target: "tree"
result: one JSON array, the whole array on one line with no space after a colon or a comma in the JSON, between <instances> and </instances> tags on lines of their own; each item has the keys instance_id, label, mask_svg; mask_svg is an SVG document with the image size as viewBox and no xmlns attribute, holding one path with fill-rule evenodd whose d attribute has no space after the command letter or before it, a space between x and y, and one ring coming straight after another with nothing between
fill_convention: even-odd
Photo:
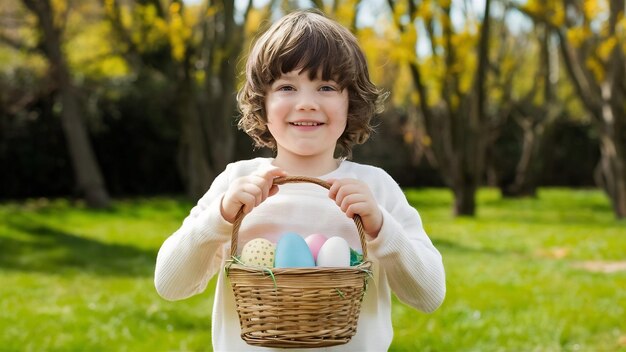
<instances>
[{"instance_id":1,"label":"tree","mask_svg":"<svg viewBox=\"0 0 626 352\"><path fill-rule=\"evenodd\" d=\"M58 92L61 109L60 116L76 179L78 189L85 198L88 205L92 207L107 207L110 201L101 172L90 141L87 128L83 119L85 115L80 99L80 93L73 82L66 56L63 49L65 19L69 10L69 4L62 2L55 2L56 6L65 5L65 11L61 11L53 6L50 0L22 0L23 4L36 16L40 36L37 47L48 60L50 77Z\"/></svg>"},{"instance_id":2,"label":"tree","mask_svg":"<svg viewBox=\"0 0 626 352\"><path fill-rule=\"evenodd\" d=\"M543 25L537 25L532 32L519 35L512 35L502 19L500 28L501 34L501 53L492 66L498 71L494 76L500 79L493 87L501 97L497 99L490 99L491 104L497 104L504 107L498 113L502 118L502 124L495 135L499 136L504 131L510 137L510 132L500 130L509 126L506 119L511 119L521 133L519 145L520 151L512 177L500 175L498 182L504 197L535 196L542 165L542 147L545 143L546 132L563 112L564 104L558 101L557 82L559 71L555 58L557 53L549 43L550 37L549 32ZM496 146L493 152L498 159L508 159L509 156L502 155ZM505 174L510 170L496 166L496 173ZM513 142L510 138L504 144Z\"/></svg>"},{"instance_id":3,"label":"tree","mask_svg":"<svg viewBox=\"0 0 626 352\"><path fill-rule=\"evenodd\" d=\"M252 0L248 1L243 13L241 22L235 22L236 10L233 1L209 1L190 9L181 1L173 1L166 7L158 0L122 2L116 0L106 1L101 1L118 39L122 44L123 55L137 73L155 70L173 85L164 98L171 101L175 117L181 122L181 132L179 154L179 169L186 186L189 197L196 199L205 193L214 177L230 162L234 159L236 102L235 97L237 74L237 63L246 39L245 30L252 7Z\"/></svg>"},{"instance_id":4,"label":"tree","mask_svg":"<svg viewBox=\"0 0 626 352\"><path fill-rule=\"evenodd\" d=\"M483 178L486 148L486 136L489 130L490 121L486 113L486 88L489 59L490 14L491 0L486 0L482 23L478 24L468 20L465 30L455 32L451 18L452 2L448 1L413 1L399 2L388 0L396 24L399 29L407 64L418 96L419 106L426 130L432 142L431 146L437 161L437 165L447 185L452 189L454 196L454 214L459 215L475 215L475 193ZM418 28L423 28L431 50L430 57L422 62L415 50L418 37ZM434 84L427 85L426 78L428 70L438 70L439 75Z\"/></svg>"},{"instance_id":5,"label":"tree","mask_svg":"<svg viewBox=\"0 0 626 352\"><path fill-rule=\"evenodd\" d=\"M601 159L599 164L597 181L604 189L611 201L615 216L619 218L626 218L626 107L623 103L626 99L626 44L626 20L624 16L625 0L592 1L553 0L551 1L529 1L521 10L535 20L548 26L557 38L562 58L569 77L580 100L592 118L600 138Z\"/></svg>"}]
</instances>

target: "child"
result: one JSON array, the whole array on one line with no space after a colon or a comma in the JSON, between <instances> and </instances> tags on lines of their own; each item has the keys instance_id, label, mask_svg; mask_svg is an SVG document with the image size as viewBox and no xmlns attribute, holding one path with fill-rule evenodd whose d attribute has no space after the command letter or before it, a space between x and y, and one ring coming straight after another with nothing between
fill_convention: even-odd
<instances>
[{"instance_id":1,"label":"child","mask_svg":"<svg viewBox=\"0 0 626 352\"><path fill-rule=\"evenodd\" d=\"M364 56L354 36L345 28L316 11L297 11L282 18L257 40L247 61L245 83L238 95L242 115L239 125L257 144L275 150L275 158L259 158L232 163L216 178L207 193L202 197L178 230L165 241L157 257L155 283L159 295L170 300L183 299L202 292L213 275L218 274L212 320L212 338L214 351L266 350L248 345L240 337L240 328L232 291L223 268L230 255L232 224L239 209L243 207L245 218L239 231L240 248L250 239L264 237L275 243L283 232L295 232L304 236L314 233L343 236L353 248L360 248L357 229L351 218L356 214L361 216L367 239L368 257L373 263L373 275L363 300L356 334L348 344L332 347L327 350L362 351L384 351L389 348L393 335L391 316L391 290L405 303L422 311L431 312L439 307L445 295L445 276L441 256L425 233L418 212L409 205L402 191L393 179L381 169L348 161L353 145L363 143L371 132L370 120L381 108L383 95L370 81ZM273 178L288 175L313 176L331 183L330 192L317 185L307 183L272 185Z\"/></svg>"}]
</instances>

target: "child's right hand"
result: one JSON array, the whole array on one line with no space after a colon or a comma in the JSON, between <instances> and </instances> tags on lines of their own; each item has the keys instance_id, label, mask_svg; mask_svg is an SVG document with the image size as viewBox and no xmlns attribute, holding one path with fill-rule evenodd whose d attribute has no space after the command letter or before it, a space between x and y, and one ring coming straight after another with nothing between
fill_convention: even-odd
<instances>
[{"instance_id":1,"label":"child's right hand","mask_svg":"<svg viewBox=\"0 0 626 352\"><path fill-rule=\"evenodd\" d=\"M237 178L229 187L222 199L221 206L221 212L224 219L229 222L233 223L239 210L243 207L244 214L249 213L252 209L260 204L270 196L276 194L279 186L273 185L273 179L282 176L287 176L287 173L281 169L276 167L272 167L260 171L254 174Z\"/></svg>"}]
</instances>

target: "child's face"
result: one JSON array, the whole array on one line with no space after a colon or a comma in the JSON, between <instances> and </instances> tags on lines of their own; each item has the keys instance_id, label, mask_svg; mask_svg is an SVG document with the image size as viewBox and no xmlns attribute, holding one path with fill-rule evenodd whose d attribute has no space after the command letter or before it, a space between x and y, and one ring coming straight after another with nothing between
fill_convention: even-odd
<instances>
[{"instance_id":1,"label":"child's face","mask_svg":"<svg viewBox=\"0 0 626 352\"><path fill-rule=\"evenodd\" d=\"M276 141L278 154L293 154L297 156L314 156L329 155L332 159L337 141L346 128L349 101L347 89L340 90L339 85L333 81L324 81L319 78L309 79L309 73L294 71L284 74L269 87L266 96L265 104L269 130Z\"/></svg>"}]
</instances>

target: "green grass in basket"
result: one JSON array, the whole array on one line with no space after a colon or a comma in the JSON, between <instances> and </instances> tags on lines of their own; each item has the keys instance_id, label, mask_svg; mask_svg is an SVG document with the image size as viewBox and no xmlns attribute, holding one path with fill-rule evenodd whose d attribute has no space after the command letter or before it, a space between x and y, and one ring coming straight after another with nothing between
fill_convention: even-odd
<instances>
[{"instance_id":1,"label":"green grass in basket","mask_svg":"<svg viewBox=\"0 0 626 352\"><path fill-rule=\"evenodd\" d=\"M480 190L477 218L455 218L450 215L451 195L444 189L407 190L408 198L420 211L427 231L443 255L447 274L447 297L442 307L433 314L420 313L394 300L393 319L395 336L391 351L626 351L625 289L626 271L598 272L593 270L625 262L626 223L615 221L606 197L599 191L552 189L541 190L537 199L503 200L495 190ZM118 200L110 211L95 211L73 206L64 200L38 200L0 205L0 349L12 351L44 350L109 351L196 350L211 351L210 316L215 280L211 281L205 293L184 301L168 302L157 296L153 283L154 263L158 249L165 238L178 227L192 206L190 202L165 198Z\"/></svg>"}]
</instances>

